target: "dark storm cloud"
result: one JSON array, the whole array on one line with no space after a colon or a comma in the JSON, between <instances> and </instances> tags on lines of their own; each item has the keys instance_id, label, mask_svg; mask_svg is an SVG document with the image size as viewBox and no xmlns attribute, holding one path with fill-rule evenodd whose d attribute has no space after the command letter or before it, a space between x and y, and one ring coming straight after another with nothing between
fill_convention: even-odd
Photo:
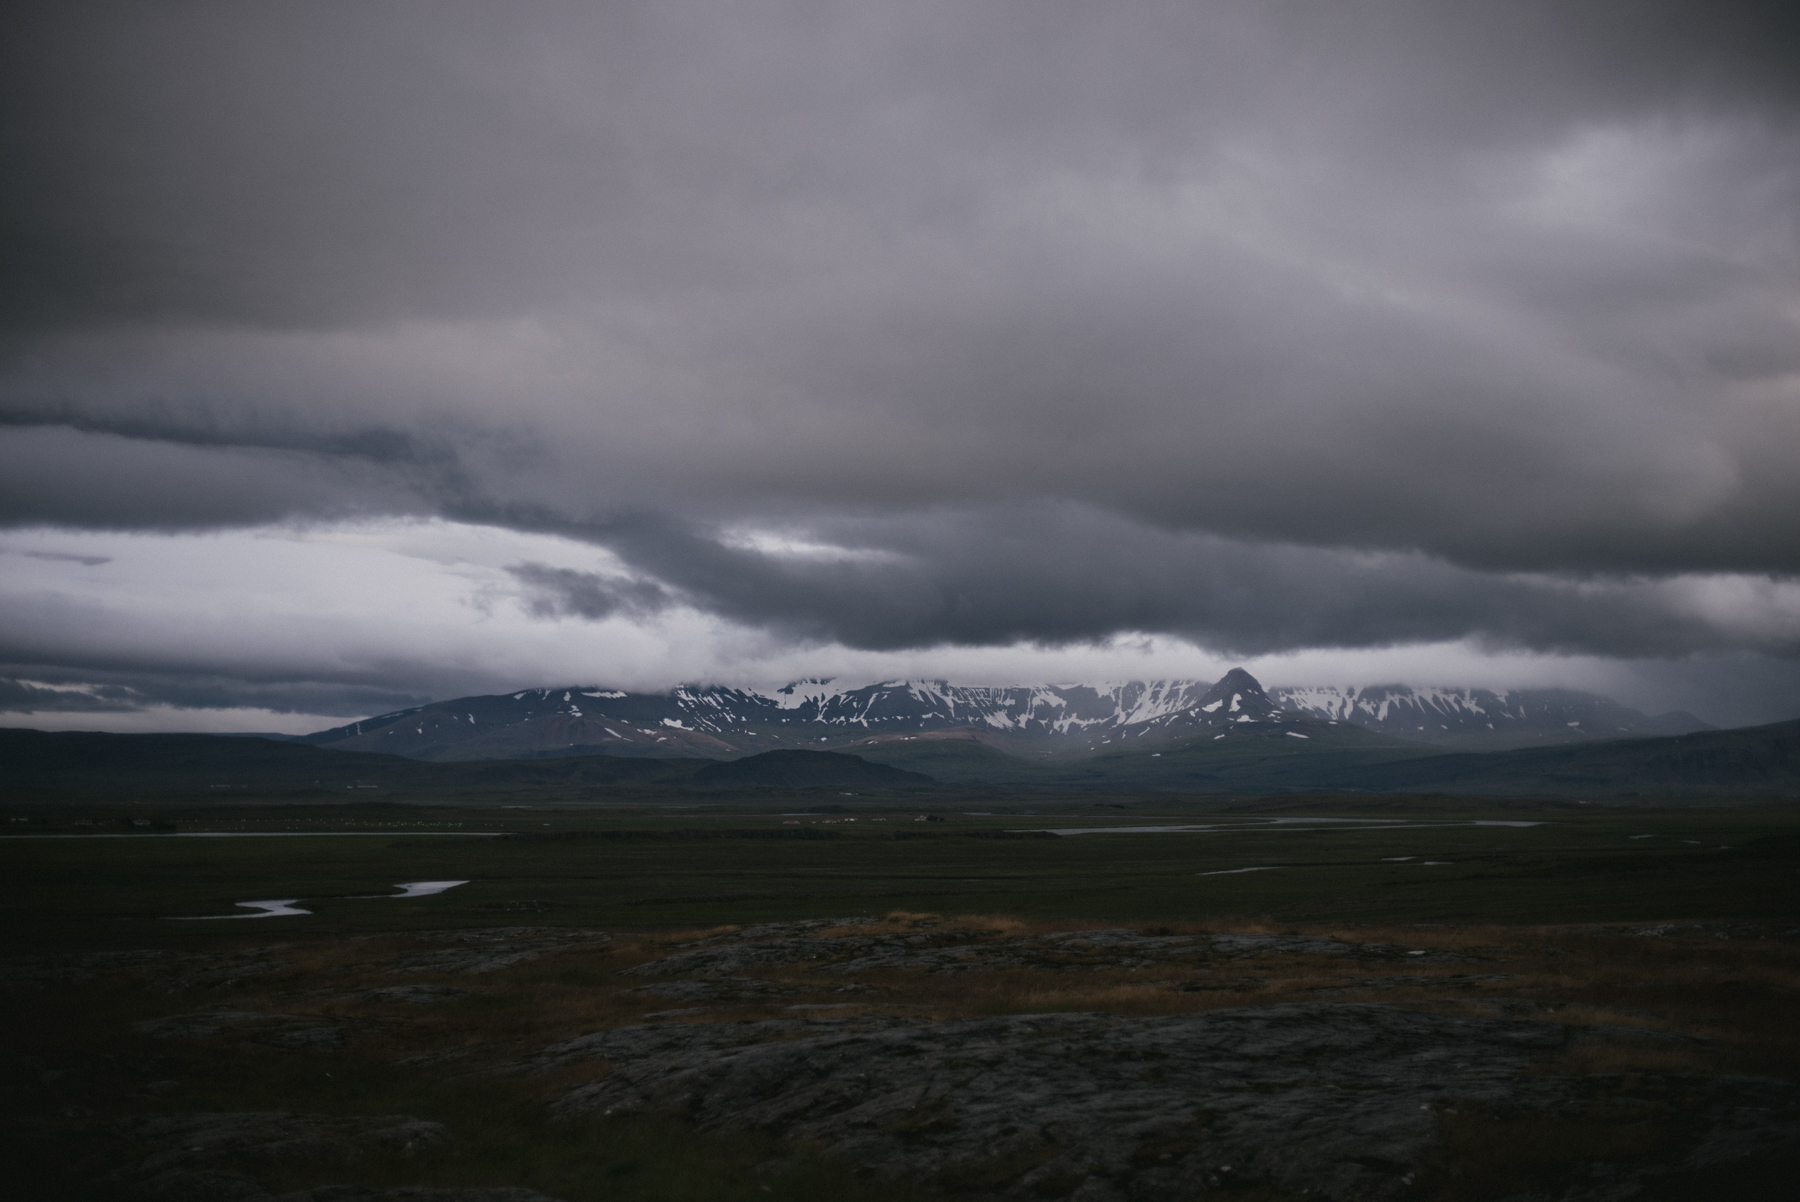
<instances>
[{"instance_id":1,"label":"dark storm cloud","mask_svg":"<svg viewBox=\"0 0 1800 1202\"><path fill-rule=\"evenodd\" d=\"M132 413L99 421L66 400L32 407L18 402L0 418L0 426L15 428L65 428L82 433L107 434L148 442L171 443L184 446L289 451L382 464L401 465L454 463L454 453L442 438L428 438L424 433L378 427L328 432L278 426L265 420L245 421L244 416L215 405L172 405L163 400L148 398L136 400Z\"/></svg>"},{"instance_id":2,"label":"dark storm cloud","mask_svg":"<svg viewBox=\"0 0 1800 1202\"><path fill-rule=\"evenodd\" d=\"M409 648L367 640L357 646L326 619L239 624L229 610L231 598L199 597L191 621L180 621L165 611L149 620L134 612L130 596L117 597L111 604L46 588L25 592L0 591L0 683L0 708L8 712L122 712L158 705L187 709L263 708L279 712L351 716L375 713L495 686L492 677L453 652L427 657Z\"/></svg>"},{"instance_id":3,"label":"dark storm cloud","mask_svg":"<svg viewBox=\"0 0 1800 1202\"><path fill-rule=\"evenodd\" d=\"M643 616L666 608L676 600L668 590L656 583L526 563L509 567L508 572L528 590L527 611L538 617L576 617L592 620L600 620L622 613L632 616Z\"/></svg>"},{"instance_id":4,"label":"dark storm cloud","mask_svg":"<svg viewBox=\"0 0 1800 1202\"><path fill-rule=\"evenodd\" d=\"M0 436L0 519L10 524L56 524L80 527L169 530L233 526L300 518L351 517L373 513L420 512L421 481L353 459L253 448L204 448L184 443L130 439L110 434L85 434L67 427L14 428Z\"/></svg>"},{"instance_id":5,"label":"dark storm cloud","mask_svg":"<svg viewBox=\"0 0 1800 1202\"><path fill-rule=\"evenodd\" d=\"M355 717L424 703L429 697L386 688L297 679L258 681L180 671L168 673L121 672L111 668L0 664L0 713L127 713L158 705L191 710L253 708L276 712Z\"/></svg>"},{"instance_id":6,"label":"dark storm cloud","mask_svg":"<svg viewBox=\"0 0 1800 1202\"><path fill-rule=\"evenodd\" d=\"M136 400L129 413L95 418L67 399L16 402L0 413L0 524L54 523L80 527L158 530L236 526L288 519L431 512L445 499L464 495L470 488L457 443L476 448L518 439L517 433L459 431L453 422L433 423L430 429L404 430L378 425L333 429L310 428L295 414L262 415L221 403L195 400L177 405L155 397Z\"/></svg>"},{"instance_id":7,"label":"dark storm cloud","mask_svg":"<svg viewBox=\"0 0 1800 1202\"><path fill-rule=\"evenodd\" d=\"M73 554L54 552L28 551L23 553L26 557L55 562L73 562L90 567L102 565L111 562L111 558L106 556Z\"/></svg>"},{"instance_id":8,"label":"dark storm cloud","mask_svg":"<svg viewBox=\"0 0 1800 1202\"><path fill-rule=\"evenodd\" d=\"M1740 652L1668 659L1649 659L1622 665L1595 686L1632 699L1633 706L1652 713L1684 708L1721 727L1756 725L1800 718L1800 660L1771 658Z\"/></svg>"},{"instance_id":9,"label":"dark storm cloud","mask_svg":"<svg viewBox=\"0 0 1800 1202\"><path fill-rule=\"evenodd\" d=\"M1788 579L1800 571L1800 25L1791 6L1649 2L1453 5L1423 1L1332 4L211 4L15 5L2 32L4 263L0 276L0 522L185 529L378 514L443 514L602 541L646 575L636 582L525 564L516 574L544 616L646 615L676 597L747 625L867 648L1089 639L1124 630L1165 631L1240 651L1477 637L1496 646L1628 656L1734 649L1793 655L1793 621L1726 621L1666 578L1719 571ZM772 555L708 530L781 530L861 556Z\"/></svg>"},{"instance_id":10,"label":"dark storm cloud","mask_svg":"<svg viewBox=\"0 0 1800 1202\"><path fill-rule=\"evenodd\" d=\"M0 713L28 713L36 711L75 712L113 712L135 710L143 707L145 697L135 691L118 685L95 686L85 681L80 688L58 688L37 682L0 677Z\"/></svg>"},{"instance_id":11,"label":"dark storm cloud","mask_svg":"<svg viewBox=\"0 0 1800 1202\"><path fill-rule=\"evenodd\" d=\"M1233 655L1251 656L1298 647L1362 648L1473 637L1496 649L1634 657L1750 649L1782 655L1800 655L1800 626L1723 631L1683 594L1638 581L1599 585L1529 577L1496 578L1413 555L1369 554L1258 544L1145 529L1103 512L1064 506L1038 506L982 515L944 514L921 520L835 523L844 545L773 553L653 519L622 519L589 535L675 591L527 564L511 570L530 591L528 606L544 614L611 615L632 595L682 601L741 623L807 640L880 651L937 645L1002 645L1023 640L1069 643L1099 640L1119 631L1166 631Z\"/></svg>"},{"instance_id":12,"label":"dark storm cloud","mask_svg":"<svg viewBox=\"0 0 1800 1202\"><path fill-rule=\"evenodd\" d=\"M146 320L338 326L424 315L508 314L593 293L599 267L608 293L737 285L768 270L771 248L803 271L785 216L847 205L895 232L969 223L1010 175L1117 167L1176 176L1218 141L1289 122L1349 139L1353 154L1429 162L1450 151L1552 136L1576 122L1720 112L1788 123L1800 94L1800 22L1784 4L1645 2L1449 5L1420 1L1315 5L1145 3L1107 9L1035 4L781 4L710 6L523 4L72 3L11 6L5 34L8 265L4 312L23 328Z\"/></svg>"}]
</instances>

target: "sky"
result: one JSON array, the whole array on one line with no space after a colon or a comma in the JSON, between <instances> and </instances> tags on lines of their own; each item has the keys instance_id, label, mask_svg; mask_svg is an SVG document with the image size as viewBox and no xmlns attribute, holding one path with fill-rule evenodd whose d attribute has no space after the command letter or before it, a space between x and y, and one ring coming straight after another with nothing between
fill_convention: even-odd
<instances>
[{"instance_id":1,"label":"sky","mask_svg":"<svg viewBox=\"0 0 1800 1202\"><path fill-rule=\"evenodd\" d=\"M428 700L574 682L632 688L911 676L979 683L1214 677L1241 663L1269 684L1569 686L1730 726L1800 717L1800 18L1793 6L1636 0L854 3L60 2L9 5L0 21L0 724L51 729L304 731Z\"/></svg>"}]
</instances>

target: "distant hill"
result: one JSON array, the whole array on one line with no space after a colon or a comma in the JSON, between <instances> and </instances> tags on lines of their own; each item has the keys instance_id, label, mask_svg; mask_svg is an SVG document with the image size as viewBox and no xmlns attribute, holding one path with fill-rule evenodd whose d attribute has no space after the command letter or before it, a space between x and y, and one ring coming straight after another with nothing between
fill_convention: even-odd
<instances>
[{"instance_id":1,"label":"distant hill","mask_svg":"<svg viewBox=\"0 0 1800 1202\"><path fill-rule=\"evenodd\" d=\"M1344 720L1318 719L1274 708L1253 678L1233 680L1198 731L1107 743L1097 752L1014 754L1002 733L964 727L917 735L886 733L858 739L854 753L778 749L728 761L573 754L443 763L270 740L204 735L123 735L0 730L0 789L8 793L133 793L183 791L223 797L242 790L279 790L359 796L362 789L454 794L605 788L703 791L821 789L873 794L945 784L1051 790L1059 793L1143 791L1194 794L1350 791L1483 795L1800 797L1800 721L1753 728L1493 752L1453 752L1383 734Z\"/></svg>"},{"instance_id":2,"label":"distant hill","mask_svg":"<svg viewBox=\"0 0 1800 1202\"><path fill-rule=\"evenodd\" d=\"M341 751L289 742L215 735L121 734L0 729L0 789L14 794L22 790L76 793L188 791L228 796L235 792L276 790L352 794L368 789L450 792L509 791L540 788L618 785L671 785L683 783L708 762L701 760L653 760L603 756L547 761L486 761L462 764L432 764L397 756Z\"/></svg>"},{"instance_id":3,"label":"distant hill","mask_svg":"<svg viewBox=\"0 0 1800 1202\"><path fill-rule=\"evenodd\" d=\"M890 735L859 740L849 748L869 761L925 774L941 782L1002 785L1052 784L1061 780L1073 757L1023 751L1004 737L977 728L961 728L910 735Z\"/></svg>"},{"instance_id":4,"label":"distant hill","mask_svg":"<svg viewBox=\"0 0 1800 1202\"><path fill-rule=\"evenodd\" d=\"M1643 739L1624 739L1582 746L1444 755L1369 766L1344 775L1339 786L1385 792L1435 791L1488 794L1595 794L1788 796L1800 799L1800 720L1766 726Z\"/></svg>"},{"instance_id":5,"label":"distant hill","mask_svg":"<svg viewBox=\"0 0 1800 1202\"><path fill-rule=\"evenodd\" d=\"M0 789L71 793L196 792L224 797L248 790L362 795L362 790L461 793L604 786L723 789L829 789L869 793L929 788L931 777L840 753L780 750L729 762L597 755L437 764L375 753L341 751L287 742L214 735L118 735L102 733L0 730Z\"/></svg>"},{"instance_id":6,"label":"distant hill","mask_svg":"<svg viewBox=\"0 0 1800 1202\"><path fill-rule=\"evenodd\" d=\"M784 749L767 752L737 760L707 765L695 773L690 782L694 787L752 789L823 789L865 791L928 788L936 782L929 776L866 760L858 756L839 753Z\"/></svg>"},{"instance_id":7,"label":"distant hill","mask_svg":"<svg viewBox=\"0 0 1800 1202\"><path fill-rule=\"evenodd\" d=\"M1346 723L1332 725L1306 720L1252 725L1228 738L1193 738L1157 750L1134 748L1068 765L1058 777L1064 784L1222 792L1355 791L1377 793L1442 793L1480 795L1800 797L1800 721L1744 729L1496 752L1421 752L1421 747Z\"/></svg>"}]
</instances>

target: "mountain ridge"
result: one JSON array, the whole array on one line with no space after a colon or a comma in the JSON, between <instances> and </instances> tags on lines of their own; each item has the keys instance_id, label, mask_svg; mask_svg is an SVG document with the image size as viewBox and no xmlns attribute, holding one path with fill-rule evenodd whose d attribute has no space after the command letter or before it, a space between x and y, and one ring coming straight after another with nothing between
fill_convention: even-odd
<instances>
[{"instance_id":1,"label":"mountain ridge","mask_svg":"<svg viewBox=\"0 0 1800 1202\"><path fill-rule=\"evenodd\" d=\"M1271 691L1285 707L1313 716L1351 721L1371 729L1452 747L1487 750L1622 737L1652 737L1693 733L1716 728L1682 710L1651 716L1629 708L1604 695L1559 688L1497 691L1477 688L1418 687L1393 684L1359 688L1283 687Z\"/></svg>"},{"instance_id":2,"label":"mountain ridge","mask_svg":"<svg viewBox=\"0 0 1800 1202\"><path fill-rule=\"evenodd\" d=\"M996 710L934 688L851 693L834 716L829 697L788 694L788 706L761 695L715 691L661 698L604 690L544 690L416 708L324 733L330 743L275 742L212 736L118 736L0 732L9 778L56 788L92 788L107 780L212 789L236 787L247 776L269 786L328 788L410 787L456 791L534 788L660 788L750 791L827 788L855 794L947 786L1047 788L1058 791L1177 791L1199 793L1316 790L1461 793L1598 791L1657 794L1677 790L1800 796L1800 722L1744 730L1643 738L1590 739L1586 744L1474 752L1405 740L1350 720L1353 715L1412 718L1419 704L1340 709L1338 719L1281 707L1248 672L1236 668L1201 693L1193 683L1112 695L1114 724L1095 714L1098 697L1035 696L1015 711ZM510 757L446 756L447 763L379 750L444 746L445 732L513 747ZM597 727L625 743L624 730L638 735L636 754L620 755L558 739ZM778 739L785 736L807 746L767 747L732 756L693 755L686 748L736 748L727 740ZM678 701L689 705L680 718L654 712ZM1119 724L1129 701L1139 721ZM1041 704L1061 716L1035 716Z\"/></svg>"},{"instance_id":3,"label":"mountain ridge","mask_svg":"<svg viewBox=\"0 0 1800 1202\"><path fill-rule=\"evenodd\" d=\"M342 750L375 751L427 760L542 758L595 754L653 757L682 756L726 760L781 748L824 750L958 730L1015 756L1095 754L1127 740L1167 740L1249 722L1304 719L1347 723L1439 750L1493 750L1618 738L1683 734L1712 728L1688 714L1645 715L1604 696L1560 689L1494 691L1401 686L1264 688L1247 671L1235 667L1217 682L1182 679L1024 686L970 686L902 679L846 688L823 679L799 680L769 693L724 686L682 686L664 694L635 693L598 686L568 686L459 698L391 712L290 740Z\"/></svg>"}]
</instances>

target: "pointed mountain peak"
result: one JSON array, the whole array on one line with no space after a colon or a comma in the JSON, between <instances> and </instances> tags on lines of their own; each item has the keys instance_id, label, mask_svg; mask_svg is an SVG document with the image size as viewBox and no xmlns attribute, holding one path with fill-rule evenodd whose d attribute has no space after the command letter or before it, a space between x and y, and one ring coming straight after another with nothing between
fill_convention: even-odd
<instances>
[{"instance_id":1,"label":"pointed mountain peak","mask_svg":"<svg viewBox=\"0 0 1800 1202\"><path fill-rule=\"evenodd\" d=\"M1275 715L1278 709L1255 678L1241 668L1234 668L1216 683L1201 701L1198 710L1207 724L1267 720Z\"/></svg>"},{"instance_id":2,"label":"pointed mountain peak","mask_svg":"<svg viewBox=\"0 0 1800 1202\"><path fill-rule=\"evenodd\" d=\"M1250 674L1240 667L1232 669L1214 685L1214 690L1228 689L1260 695L1266 695L1262 685Z\"/></svg>"}]
</instances>

